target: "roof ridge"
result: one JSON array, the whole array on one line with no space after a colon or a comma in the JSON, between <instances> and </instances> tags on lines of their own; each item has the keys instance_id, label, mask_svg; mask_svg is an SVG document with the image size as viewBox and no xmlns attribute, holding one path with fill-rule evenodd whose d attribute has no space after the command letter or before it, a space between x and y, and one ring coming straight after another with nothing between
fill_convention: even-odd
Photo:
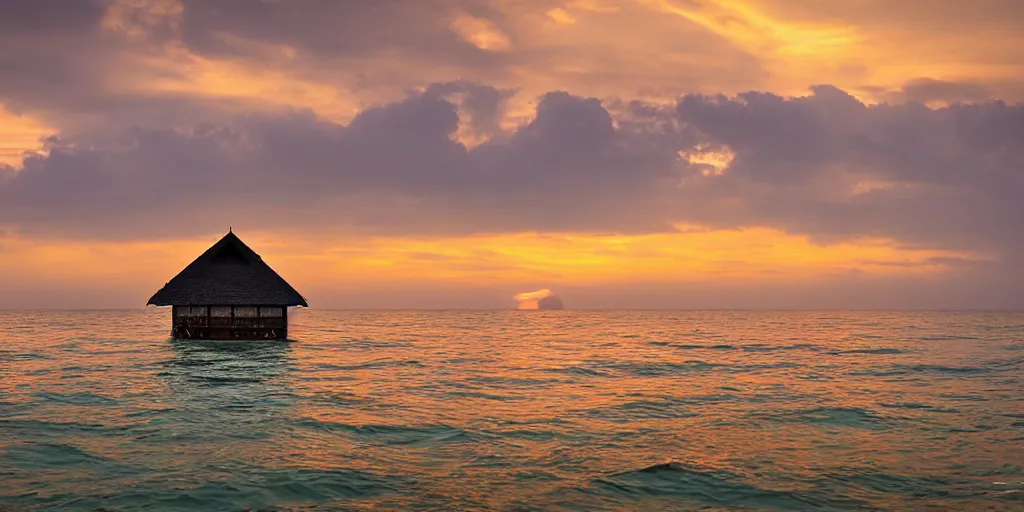
<instances>
[{"instance_id":1,"label":"roof ridge","mask_svg":"<svg viewBox=\"0 0 1024 512\"><path fill-rule=\"evenodd\" d=\"M254 304L308 306L304 298L262 259L263 258L230 230L155 293L148 303L156 305L219 304L254 305ZM219 252L228 244L238 250L246 264L233 263L230 258L218 260Z\"/></svg>"}]
</instances>

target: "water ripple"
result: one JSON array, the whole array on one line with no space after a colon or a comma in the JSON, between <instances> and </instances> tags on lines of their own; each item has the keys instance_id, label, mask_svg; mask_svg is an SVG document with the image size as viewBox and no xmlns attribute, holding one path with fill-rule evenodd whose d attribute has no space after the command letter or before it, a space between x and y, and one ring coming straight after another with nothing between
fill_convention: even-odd
<instances>
[{"instance_id":1,"label":"water ripple","mask_svg":"<svg viewBox=\"0 0 1024 512\"><path fill-rule=\"evenodd\" d=\"M0 510L216 511L425 510L588 511L601 510L1021 510L1024 503L1024 356L1024 313L647 311L555 312L299 312L292 323L293 343L180 342L167 340L167 310L0 313Z\"/></svg>"}]
</instances>

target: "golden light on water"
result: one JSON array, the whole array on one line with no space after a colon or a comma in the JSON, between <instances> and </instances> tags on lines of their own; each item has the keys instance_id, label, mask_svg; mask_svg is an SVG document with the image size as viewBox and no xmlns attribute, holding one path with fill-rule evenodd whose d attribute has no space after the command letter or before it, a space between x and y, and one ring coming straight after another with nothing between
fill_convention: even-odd
<instances>
[{"instance_id":1,"label":"golden light on water","mask_svg":"<svg viewBox=\"0 0 1024 512\"><path fill-rule=\"evenodd\" d=\"M293 326L298 343L215 343L168 341L166 310L0 312L0 331L12 338L8 350L17 360L0 380L6 408L0 408L6 489L15 503L51 494L159 509L189 491L190 505L215 503L219 509L326 508L421 510L424 487L445 508L557 510L571 501L586 510L661 510L722 508L742 496L756 496L768 508L800 509L810 502L884 510L947 509L954 491L958 510L1012 510L1019 483L1010 477L1024 455L1011 391L1020 383L1013 326L1021 325L1020 313L948 312L799 312L575 311L562 315L537 315L503 311L452 312L308 311ZM897 475L903 485L879 489L848 485L847 474L889 483ZM660 474L648 469L671 461L683 467Z\"/></svg>"}]
</instances>

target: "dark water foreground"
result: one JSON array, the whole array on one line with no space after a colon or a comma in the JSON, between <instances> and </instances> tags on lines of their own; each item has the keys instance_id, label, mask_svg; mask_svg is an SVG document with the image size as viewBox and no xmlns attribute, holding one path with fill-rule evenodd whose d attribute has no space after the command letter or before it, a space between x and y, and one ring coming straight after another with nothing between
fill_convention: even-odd
<instances>
[{"instance_id":1,"label":"dark water foreground","mask_svg":"<svg viewBox=\"0 0 1024 512\"><path fill-rule=\"evenodd\" d=\"M469 312L301 312L294 320L293 343L169 342L166 310L48 313L0 312L0 510L695 510L1024 510L1024 313Z\"/></svg>"}]
</instances>

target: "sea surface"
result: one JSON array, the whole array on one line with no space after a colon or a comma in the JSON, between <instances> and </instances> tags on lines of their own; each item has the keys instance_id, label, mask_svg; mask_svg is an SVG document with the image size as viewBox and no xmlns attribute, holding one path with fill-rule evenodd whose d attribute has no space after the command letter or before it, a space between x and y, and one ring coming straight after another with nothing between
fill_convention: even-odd
<instances>
[{"instance_id":1,"label":"sea surface","mask_svg":"<svg viewBox=\"0 0 1024 512\"><path fill-rule=\"evenodd\" d=\"M298 311L292 318L291 342L186 342L169 340L169 310L0 313L0 511L101 510L109 511L530 510L1024 510L1024 313L942 312L435 311L361 312Z\"/></svg>"}]
</instances>

